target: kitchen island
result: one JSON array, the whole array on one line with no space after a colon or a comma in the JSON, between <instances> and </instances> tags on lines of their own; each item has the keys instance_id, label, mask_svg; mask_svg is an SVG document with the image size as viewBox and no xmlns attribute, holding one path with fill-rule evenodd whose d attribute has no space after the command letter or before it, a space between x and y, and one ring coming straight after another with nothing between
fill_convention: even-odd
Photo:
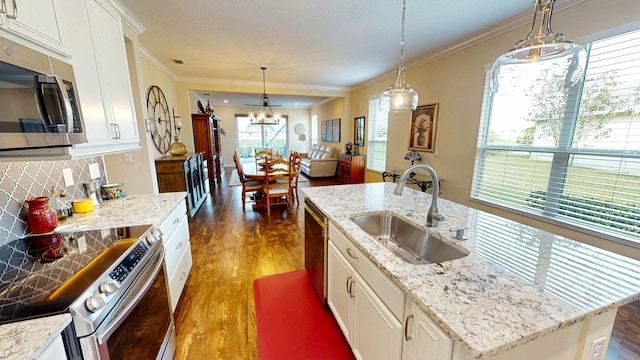
<instances>
[{"instance_id":1,"label":"kitchen island","mask_svg":"<svg viewBox=\"0 0 640 360\"><path fill-rule=\"evenodd\" d=\"M442 199L439 203L440 212L445 218L436 228L423 227L432 196L407 188L402 196L393 195L396 183L371 183L366 184L302 188L302 192L330 218L329 228L337 230L385 275L453 341L453 359L501 357L523 347L529 352L543 351L542 346L559 346L558 351L572 347L578 348L579 358L587 358L596 341L606 346L617 308L640 298L640 262L626 257ZM422 227L432 235L470 254L460 259L435 264L415 265L402 261L352 221L349 217L380 212L389 213ZM586 323L586 334L578 335L582 344L553 343L549 338L565 336L569 328ZM464 227L466 240L454 239L450 229Z\"/></svg>"}]
</instances>

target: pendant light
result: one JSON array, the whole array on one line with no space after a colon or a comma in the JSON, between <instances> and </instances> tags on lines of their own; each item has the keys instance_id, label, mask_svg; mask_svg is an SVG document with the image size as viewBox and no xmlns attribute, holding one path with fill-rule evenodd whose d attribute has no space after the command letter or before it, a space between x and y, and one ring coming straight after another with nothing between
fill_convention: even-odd
<instances>
[{"instance_id":1,"label":"pendant light","mask_svg":"<svg viewBox=\"0 0 640 360\"><path fill-rule=\"evenodd\" d=\"M551 60L555 60L555 64L562 67L565 75L565 87L571 87L575 85L581 80L586 68L586 51L584 47L564 39L564 35L559 33L553 33L551 29L551 20L555 0L535 0L534 15L530 30L526 38L517 42L512 50L501 56L495 61L492 67L490 77L490 87L493 92L497 92L499 88L499 78L501 70L505 67L523 65Z\"/></svg>"},{"instance_id":2,"label":"pendant light","mask_svg":"<svg viewBox=\"0 0 640 360\"><path fill-rule=\"evenodd\" d=\"M412 89L409 85L405 83L405 71L403 54L405 41L405 24L406 0L403 0L402 18L401 39L400 62L397 69L396 80L395 84L391 85L390 88L382 93L379 98L379 106L381 111L397 112L415 110L418 102L418 95L416 91Z\"/></svg>"},{"instance_id":3,"label":"pendant light","mask_svg":"<svg viewBox=\"0 0 640 360\"><path fill-rule=\"evenodd\" d=\"M264 125L278 125L281 118L280 112L273 112L272 106L281 106L279 105L272 105L266 92L266 80L265 75L266 67L261 67L263 75L263 93L259 105L253 105L245 104L248 106L258 106L258 112L249 112L248 116L250 120L251 124Z\"/></svg>"}]
</instances>

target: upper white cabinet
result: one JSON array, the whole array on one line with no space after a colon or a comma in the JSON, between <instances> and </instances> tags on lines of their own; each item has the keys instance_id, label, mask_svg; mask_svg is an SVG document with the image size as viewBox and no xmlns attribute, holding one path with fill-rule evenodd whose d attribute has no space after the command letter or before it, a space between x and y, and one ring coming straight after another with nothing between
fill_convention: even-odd
<instances>
[{"instance_id":1,"label":"upper white cabinet","mask_svg":"<svg viewBox=\"0 0 640 360\"><path fill-rule=\"evenodd\" d=\"M64 15L69 25L64 27L64 33L72 58L79 97L89 143L77 145L70 151L73 156L99 155L129 151L139 149L139 140L121 17L118 7L108 0L65 0L61 6Z\"/></svg>"},{"instance_id":2,"label":"upper white cabinet","mask_svg":"<svg viewBox=\"0 0 640 360\"><path fill-rule=\"evenodd\" d=\"M60 24L60 17L57 0L0 0L0 9L5 11L0 14L0 28L5 32L13 35L22 40L26 40L30 43L55 52L64 56L69 55L64 42Z\"/></svg>"}]
</instances>

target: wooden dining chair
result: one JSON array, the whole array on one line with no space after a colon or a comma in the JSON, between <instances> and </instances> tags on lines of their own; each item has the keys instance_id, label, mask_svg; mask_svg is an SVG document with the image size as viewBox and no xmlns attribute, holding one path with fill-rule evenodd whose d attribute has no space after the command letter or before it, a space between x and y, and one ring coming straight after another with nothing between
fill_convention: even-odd
<instances>
[{"instance_id":1,"label":"wooden dining chair","mask_svg":"<svg viewBox=\"0 0 640 360\"><path fill-rule=\"evenodd\" d=\"M291 205L295 201L299 205L298 180L300 173L302 155L296 151L291 151L289 158L289 162L291 181L290 189L291 191Z\"/></svg>"},{"instance_id":2,"label":"wooden dining chair","mask_svg":"<svg viewBox=\"0 0 640 360\"><path fill-rule=\"evenodd\" d=\"M273 158L273 154L271 149L264 149L257 151L256 149L255 154L256 168L259 170L260 166L264 166L265 159L266 160L270 160Z\"/></svg>"},{"instance_id":3,"label":"wooden dining chair","mask_svg":"<svg viewBox=\"0 0 640 360\"><path fill-rule=\"evenodd\" d=\"M247 194L249 194L249 199L253 202L257 201L262 197L263 191L263 181L248 180L245 178L243 168L238 156L236 152L234 152L233 158L241 185L242 185L242 207L244 212L247 198Z\"/></svg>"},{"instance_id":4,"label":"wooden dining chair","mask_svg":"<svg viewBox=\"0 0 640 360\"><path fill-rule=\"evenodd\" d=\"M266 203L268 216L270 216L271 206L285 204L289 207L291 198L291 177L289 164L288 160L280 159L274 159L270 160L266 159L265 174L264 191L266 199Z\"/></svg>"}]
</instances>

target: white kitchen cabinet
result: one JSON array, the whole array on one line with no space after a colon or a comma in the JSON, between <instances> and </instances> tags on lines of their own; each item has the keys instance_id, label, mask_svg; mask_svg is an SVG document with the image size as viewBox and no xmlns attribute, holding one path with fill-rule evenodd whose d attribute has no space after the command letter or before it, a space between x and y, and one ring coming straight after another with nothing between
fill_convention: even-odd
<instances>
[{"instance_id":1,"label":"white kitchen cabinet","mask_svg":"<svg viewBox=\"0 0 640 360\"><path fill-rule=\"evenodd\" d=\"M415 302L407 297L405 328L403 343L403 360L434 359L451 359L453 344L452 339L443 332L418 306Z\"/></svg>"},{"instance_id":2,"label":"white kitchen cabinet","mask_svg":"<svg viewBox=\"0 0 640 360\"><path fill-rule=\"evenodd\" d=\"M192 260L186 202L181 202L179 206L158 226L163 235L163 244L165 248L165 267L168 280L169 296L173 312L176 307L183 290L192 265Z\"/></svg>"},{"instance_id":3,"label":"white kitchen cabinet","mask_svg":"<svg viewBox=\"0 0 640 360\"><path fill-rule=\"evenodd\" d=\"M0 27L3 31L16 37L21 40L25 40L29 42L31 48L34 45L53 51L64 56L69 56L65 44L60 26L60 15L57 0L0 0L4 5L4 13L0 13Z\"/></svg>"},{"instance_id":4,"label":"white kitchen cabinet","mask_svg":"<svg viewBox=\"0 0 640 360\"><path fill-rule=\"evenodd\" d=\"M72 56L78 94L84 120L88 143L76 145L69 151L75 157L109 154L135 150L140 148L133 98L120 10L110 0L64 0L62 7L62 12L70 25L64 27L64 34Z\"/></svg>"},{"instance_id":5,"label":"white kitchen cabinet","mask_svg":"<svg viewBox=\"0 0 640 360\"><path fill-rule=\"evenodd\" d=\"M67 358L64 345L62 338L62 335L58 335L42 352L37 358L37 360L66 360Z\"/></svg>"},{"instance_id":6,"label":"white kitchen cabinet","mask_svg":"<svg viewBox=\"0 0 640 360\"><path fill-rule=\"evenodd\" d=\"M373 359L400 359L402 343L402 325L395 316L380 299L330 239L329 243L328 266L328 304L334 314L335 318L348 341L356 358L368 360ZM357 261L362 254L351 248L349 254L354 256Z\"/></svg>"}]
</instances>

